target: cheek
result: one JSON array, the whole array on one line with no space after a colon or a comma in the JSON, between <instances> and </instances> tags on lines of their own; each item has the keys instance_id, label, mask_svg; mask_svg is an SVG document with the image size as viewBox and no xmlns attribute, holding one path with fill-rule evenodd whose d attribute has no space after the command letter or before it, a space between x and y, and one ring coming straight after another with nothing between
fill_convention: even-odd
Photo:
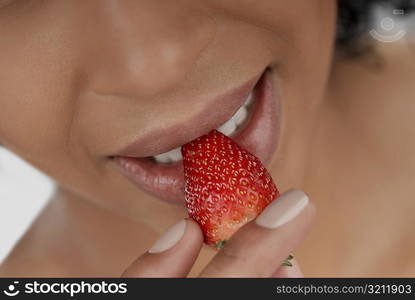
<instances>
[{"instance_id":1,"label":"cheek","mask_svg":"<svg viewBox=\"0 0 415 300\"><path fill-rule=\"evenodd\" d=\"M291 36L290 38L293 42L293 48L292 55L290 60L292 64L293 72L300 74L304 81L304 83L311 84L310 88L314 87L317 88L322 86L326 80L328 75L334 46L336 23L336 10L335 1L319 1L320 5L309 9L307 13L292 20L299 20L291 22Z\"/></svg>"},{"instance_id":2,"label":"cheek","mask_svg":"<svg viewBox=\"0 0 415 300\"><path fill-rule=\"evenodd\" d=\"M63 172L63 165L76 150L71 143L71 138L75 138L71 131L71 125L76 107L76 76L75 71L76 59L71 53L67 44L68 38L65 34L65 23L64 18L51 21L49 14L36 8L18 17L10 13L6 16L0 15L0 34L1 38L0 49L0 63L2 67L0 71L0 99L1 103L0 118L0 135L1 143L47 173ZM16 8L16 14L21 13ZM52 21L55 26L50 26Z\"/></svg>"},{"instance_id":3,"label":"cheek","mask_svg":"<svg viewBox=\"0 0 415 300\"><path fill-rule=\"evenodd\" d=\"M282 58L276 64L276 69L285 93L284 97L290 99L289 104L295 105L298 110L310 111L310 107L318 105L322 98L321 96L324 91L324 86L328 76L332 56L333 42L335 38L337 0L292 0L288 2L283 0L262 0L255 2L244 0L212 0L216 8L224 11L235 19L243 20L262 29L267 30L278 43L285 46L278 49L272 49L274 57Z\"/></svg>"},{"instance_id":4,"label":"cheek","mask_svg":"<svg viewBox=\"0 0 415 300\"><path fill-rule=\"evenodd\" d=\"M0 134L4 144L9 147L15 148L19 152L30 152L35 156L41 154L50 154L57 151L61 152L68 134L68 127L71 117L71 111L69 103L64 100L69 97L65 93L65 87L55 77L49 77L48 74L54 74L42 65L32 68L28 67L27 61L22 63L17 61L12 64L8 64L0 60L0 64L8 70L6 79L1 81L0 85L1 95L2 109L0 113ZM14 60L12 55L9 59Z\"/></svg>"},{"instance_id":5,"label":"cheek","mask_svg":"<svg viewBox=\"0 0 415 300\"><path fill-rule=\"evenodd\" d=\"M71 119L72 104L70 100L70 92L65 81L69 79L65 74L52 69L53 57L31 47L28 52L18 49L19 44L14 44L17 49L13 54L2 55L0 59L0 65L5 66L6 74L0 74L5 79L0 80L2 109L0 113L0 135L5 145L24 157L30 155L30 159L40 156L53 158L65 151ZM31 62L30 58L36 56L36 62Z\"/></svg>"},{"instance_id":6,"label":"cheek","mask_svg":"<svg viewBox=\"0 0 415 300\"><path fill-rule=\"evenodd\" d=\"M273 163L273 168L283 190L295 186L301 187L304 176L313 139L316 122L320 116L320 109L324 100L328 81L333 53L335 36L335 23L336 9L334 1L308 1L314 3L320 3L320 7L315 5L301 11L307 11L302 17L298 15L289 22L287 20L285 32L289 33L287 39L292 45L292 50L283 65L279 70L279 79L283 101L282 106L283 126L281 142Z\"/></svg>"},{"instance_id":7,"label":"cheek","mask_svg":"<svg viewBox=\"0 0 415 300\"><path fill-rule=\"evenodd\" d=\"M286 121L292 123L289 128L296 126L302 126L306 128L312 128L313 123L317 117L319 105L323 102L329 76L333 53L335 37L336 22L336 9L334 1L312 1L319 4L304 10L309 12L301 17L298 16L288 26L292 27L286 31L292 34L289 38L293 46L286 63L286 67L281 69L281 78L284 88L283 93L286 100L284 103L287 116Z\"/></svg>"}]
</instances>

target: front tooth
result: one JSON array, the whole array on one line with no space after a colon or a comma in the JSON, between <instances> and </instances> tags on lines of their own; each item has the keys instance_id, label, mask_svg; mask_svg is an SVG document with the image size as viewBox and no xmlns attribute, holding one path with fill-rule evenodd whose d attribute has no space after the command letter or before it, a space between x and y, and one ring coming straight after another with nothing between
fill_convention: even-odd
<instances>
[{"instance_id":1,"label":"front tooth","mask_svg":"<svg viewBox=\"0 0 415 300\"><path fill-rule=\"evenodd\" d=\"M233 121L238 125L242 124L246 119L248 113L246 108L243 105L234 115L232 118Z\"/></svg>"},{"instance_id":2,"label":"front tooth","mask_svg":"<svg viewBox=\"0 0 415 300\"><path fill-rule=\"evenodd\" d=\"M167 152L165 153L164 153L157 155L154 156L154 160L160 163L169 163L171 162L170 155L169 157L168 152Z\"/></svg>"},{"instance_id":3,"label":"front tooth","mask_svg":"<svg viewBox=\"0 0 415 300\"><path fill-rule=\"evenodd\" d=\"M181 148L179 147L176 148L168 152L167 153L172 161L175 162L181 160L182 160Z\"/></svg>"},{"instance_id":4,"label":"front tooth","mask_svg":"<svg viewBox=\"0 0 415 300\"><path fill-rule=\"evenodd\" d=\"M160 163L166 163L164 164L176 162L182 160L181 149L182 148L178 147L176 148L171 150L167 152L154 156L155 161L159 162Z\"/></svg>"},{"instance_id":5,"label":"front tooth","mask_svg":"<svg viewBox=\"0 0 415 300\"><path fill-rule=\"evenodd\" d=\"M254 93L252 90L251 92L248 96L246 102L245 100L244 106L249 107L252 103L254 99Z\"/></svg>"},{"instance_id":6,"label":"front tooth","mask_svg":"<svg viewBox=\"0 0 415 300\"><path fill-rule=\"evenodd\" d=\"M252 91L248 96L245 102L232 117L232 118L218 128L216 129L225 135L229 136L236 130L238 126L246 120L248 113L247 109L253 101L254 97L254 93ZM180 147L179 147L158 155L156 155L153 157L156 162L166 164L179 161L183 159L182 156Z\"/></svg>"},{"instance_id":7,"label":"front tooth","mask_svg":"<svg viewBox=\"0 0 415 300\"><path fill-rule=\"evenodd\" d=\"M233 119L231 119L225 123L218 128L217 130L227 136L234 132L236 129L236 124Z\"/></svg>"}]
</instances>

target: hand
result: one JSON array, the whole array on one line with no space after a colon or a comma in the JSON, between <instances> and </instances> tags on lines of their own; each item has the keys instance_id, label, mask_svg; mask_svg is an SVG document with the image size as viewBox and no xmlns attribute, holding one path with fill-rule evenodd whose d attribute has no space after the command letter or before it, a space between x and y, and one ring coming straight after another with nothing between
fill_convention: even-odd
<instances>
[{"instance_id":1,"label":"hand","mask_svg":"<svg viewBox=\"0 0 415 300\"><path fill-rule=\"evenodd\" d=\"M303 192L298 190L292 190L283 194L266 208L255 220L248 223L235 233L226 244L201 272L200 277L303 277L302 273L295 259L291 261L293 265L292 267L280 265L304 238L314 215L314 206ZM122 277L186 277L191 269L199 253L203 243L203 235L197 223L190 219L185 219L178 222L164 233L148 252L142 255L128 267Z\"/></svg>"}]
</instances>

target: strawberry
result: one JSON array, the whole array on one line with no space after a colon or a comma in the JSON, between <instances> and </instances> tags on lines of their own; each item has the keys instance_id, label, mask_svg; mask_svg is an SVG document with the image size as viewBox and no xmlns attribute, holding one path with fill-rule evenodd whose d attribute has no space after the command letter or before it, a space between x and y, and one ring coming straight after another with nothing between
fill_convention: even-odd
<instances>
[{"instance_id":1,"label":"strawberry","mask_svg":"<svg viewBox=\"0 0 415 300\"><path fill-rule=\"evenodd\" d=\"M221 248L232 235L241 227L258 216L270 202L271 203L280 194L270 175L257 157L237 144L230 138L215 130L212 131L182 146L185 182L185 194L186 206L190 217L194 219L200 226L204 234L204 242L217 248Z\"/></svg>"}]
</instances>

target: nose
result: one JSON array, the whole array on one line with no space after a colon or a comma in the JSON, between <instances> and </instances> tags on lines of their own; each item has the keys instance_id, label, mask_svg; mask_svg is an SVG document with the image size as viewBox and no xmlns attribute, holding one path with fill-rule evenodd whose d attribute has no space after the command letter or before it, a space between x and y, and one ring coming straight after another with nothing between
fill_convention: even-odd
<instances>
[{"instance_id":1,"label":"nose","mask_svg":"<svg viewBox=\"0 0 415 300\"><path fill-rule=\"evenodd\" d=\"M195 7L195 0L177 0L173 1L155 0L97 0L91 8L94 12L94 16L88 27L81 31L86 38L85 43L86 47L88 71L94 92L106 95L120 95L133 97L153 95L173 87L181 82L197 61L205 49L213 39L215 31L215 24L209 16L202 9Z\"/></svg>"}]
</instances>

